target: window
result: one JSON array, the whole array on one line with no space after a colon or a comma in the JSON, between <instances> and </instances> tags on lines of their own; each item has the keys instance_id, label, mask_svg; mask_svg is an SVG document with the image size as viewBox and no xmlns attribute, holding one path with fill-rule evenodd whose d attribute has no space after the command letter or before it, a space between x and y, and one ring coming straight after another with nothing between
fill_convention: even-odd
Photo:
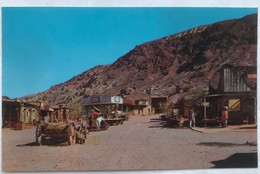
<instances>
[{"instance_id":1,"label":"window","mask_svg":"<svg viewBox=\"0 0 260 174\"><path fill-rule=\"evenodd\" d=\"M229 107L228 105L229 111L240 111L240 99L229 99L228 103Z\"/></svg>"}]
</instances>

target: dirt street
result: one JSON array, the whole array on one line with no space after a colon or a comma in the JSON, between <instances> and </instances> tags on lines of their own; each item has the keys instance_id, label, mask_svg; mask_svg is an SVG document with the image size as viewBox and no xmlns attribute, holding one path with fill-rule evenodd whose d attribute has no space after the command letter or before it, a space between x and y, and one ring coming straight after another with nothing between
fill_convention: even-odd
<instances>
[{"instance_id":1,"label":"dirt street","mask_svg":"<svg viewBox=\"0 0 260 174\"><path fill-rule=\"evenodd\" d=\"M2 134L3 141L2 146L2 165L3 171L72 171L77 170L81 171L90 170L120 170L161 169L195 169L220 167L255 167L257 164L256 160L257 156L257 146L254 144L257 139L256 129L248 129L244 128L243 131L222 131L206 133L202 133L185 128L181 129L167 128L163 127L158 116L145 116L141 117L133 117L122 125L116 126L110 126L107 131L94 132L90 132L86 144L77 144L70 146L47 145L35 146L35 129L26 129L22 131L8 130L3 129Z\"/></svg>"}]
</instances>

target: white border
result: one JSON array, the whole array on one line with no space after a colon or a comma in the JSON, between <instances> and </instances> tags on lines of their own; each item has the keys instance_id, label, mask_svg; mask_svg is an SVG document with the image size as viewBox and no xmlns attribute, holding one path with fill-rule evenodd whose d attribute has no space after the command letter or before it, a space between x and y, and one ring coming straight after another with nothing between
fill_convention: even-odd
<instances>
[{"instance_id":1,"label":"white border","mask_svg":"<svg viewBox=\"0 0 260 174\"><path fill-rule=\"evenodd\" d=\"M39 6L44 7L48 6L49 7L259 7L260 1L258 0L1 0L0 5L4 7L23 7L27 6L34 7Z\"/></svg>"},{"instance_id":2,"label":"white border","mask_svg":"<svg viewBox=\"0 0 260 174\"><path fill-rule=\"evenodd\" d=\"M260 0L0 0L0 7L260 7ZM250 173L255 174L260 173L259 167L258 169L212 169L190 170L177 170L147 171L141 171L135 172L131 171L117 172L116 173L162 173L164 174L173 173L189 174L193 173L198 174L200 173L205 174L229 173L233 174L242 173L240 174ZM0 8L0 17L1 21L0 28L0 47L0 66L1 64L0 85L1 83L0 92L2 97L2 12ZM257 115L259 116L260 110L260 105L257 101ZM259 46L259 37L260 33L258 28L258 56L260 51ZM89 173L114 173L116 172L86 172ZM258 166L260 166L260 157L258 152ZM260 87L258 82L257 91L259 91ZM259 14L258 15L258 24L260 23ZM0 138L2 134L2 129L0 129ZM0 139L0 146L2 150L2 143ZM2 154L0 155L0 161L2 161ZM2 102L0 102L1 105L0 108L2 111ZM260 131L258 127L258 139ZM258 123L260 122L259 119L260 119L258 116ZM258 142L258 149L260 147ZM0 166L2 169L2 162ZM257 99L259 96L257 93ZM61 171L56 173L62 173ZM77 173L83 173L82 171ZM259 77L257 81L259 82ZM259 71L259 65L258 68ZM2 118L0 122L1 123Z\"/></svg>"}]
</instances>

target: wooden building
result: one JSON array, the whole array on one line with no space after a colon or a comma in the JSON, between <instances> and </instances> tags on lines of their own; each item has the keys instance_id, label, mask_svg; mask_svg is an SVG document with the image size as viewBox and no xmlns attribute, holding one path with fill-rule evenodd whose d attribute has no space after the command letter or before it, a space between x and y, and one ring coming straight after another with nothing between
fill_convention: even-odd
<instances>
[{"instance_id":1,"label":"wooden building","mask_svg":"<svg viewBox=\"0 0 260 174\"><path fill-rule=\"evenodd\" d=\"M32 102L28 102L21 99L11 99L4 97L3 96L2 103L2 119L3 127L15 127L20 130L25 128L23 127L27 124L35 124L41 122L39 121L44 121L45 116L49 122L54 122L56 118L60 121L65 121L68 119L69 115L69 109L64 105L55 106L57 105L50 106L52 105L46 105L44 101L39 100L39 101Z\"/></svg>"},{"instance_id":2,"label":"wooden building","mask_svg":"<svg viewBox=\"0 0 260 174\"><path fill-rule=\"evenodd\" d=\"M123 112L127 113L131 113L131 115L151 115L152 113L152 111L151 106L147 100L143 99L136 100L135 103L132 101L128 99L123 99Z\"/></svg>"},{"instance_id":3,"label":"wooden building","mask_svg":"<svg viewBox=\"0 0 260 174\"><path fill-rule=\"evenodd\" d=\"M109 97L101 96L93 96L91 97L83 98L84 113L88 115L89 114L91 109L94 107L98 108L101 112L102 115L105 115L112 114L108 112L110 112L114 109L113 108L117 107L117 110L121 112L123 109L123 98L120 96L113 96Z\"/></svg>"},{"instance_id":4,"label":"wooden building","mask_svg":"<svg viewBox=\"0 0 260 174\"><path fill-rule=\"evenodd\" d=\"M162 113L163 111L161 109L160 105L165 105L170 103L168 100L168 96L151 96L151 107L155 109L155 113Z\"/></svg>"},{"instance_id":5,"label":"wooden building","mask_svg":"<svg viewBox=\"0 0 260 174\"><path fill-rule=\"evenodd\" d=\"M214 76L210 82L209 95L204 96L204 101L209 103L209 108L206 114L205 112L205 117L209 118L213 118L220 117L223 110L224 106L228 106L229 113L228 122L241 123L256 123L256 101L257 103L256 92L257 71L256 67L239 67L225 66L213 75Z\"/></svg>"},{"instance_id":6,"label":"wooden building","mask_svg":"<svg viewBox=\"0 0 260 174\"><path fill-rule=\"evenodd\" d=\"M36 124L37 120L38 122L40 118L40 104L38 103L32 103L26 102L20 99L13 99L3 98L2 101L2 121L3 127L16 127L19 129L23 129L25 124Z\"/></svg>"},{"instance_id":7,"label":"wooden building","mask_svg":"<svg viewBox=\"0 0 260 174\"><path fill-rule=\"evenodd\" d=\"M178 113L176 114L185 118L188 118L189 116L190 110L193 109L194 111L195 107L194 109L194 103L192 103L193 101L191 102L190 100L183 98L179 99L174 105L174 109L178 111L175 111Z\"/></svg>"},{"instance_id":8,"label":"wooden building","mask_svg":"<svg viewBox=\"0 0 260 174\"><path fill-rule=\"evenodd\" d=\"M135 105L133 105L133 114L136 115L151 115L151 105L148 104L150 103L146 100L144 99L140 99L135 101Z\"/></svg>"},{"instance_id":9,"label":"wooden building","mask_svg":"<svg viewBox=\"0 0 260 174\"><path fill-rule=\"evenodd\" d=\"M128 113L133 112L133 110L134 102L131 100L127 99L123 99L123 112Z\"/></svg>"}]
</instances>

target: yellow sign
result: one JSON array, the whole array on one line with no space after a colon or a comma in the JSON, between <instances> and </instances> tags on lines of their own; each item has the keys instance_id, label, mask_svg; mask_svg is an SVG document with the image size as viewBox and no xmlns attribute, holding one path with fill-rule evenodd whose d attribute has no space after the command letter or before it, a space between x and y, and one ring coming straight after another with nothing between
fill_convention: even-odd
<instances>
[{"instance_id":1,"label":"yellow sign","mask_svg":"<svg viewBox=\"0 0 260 174\"><path fill-rule=\"evenodd\" d=\"M240 99L230 99L229 101L229 105L228 108L229 106L229 111L240 111Z\"/></svg>"},{"instance_id":2,"label":"yellow sign","mask_svg":"<svg viewBox=\"0 0 260 174\"><path fill-rule=\"evenodd\" d=\"M201 106L204 106L209 107L209 102L204 102L206 103L203 102L202 101Z\"/></svg>"}]
</instances>

